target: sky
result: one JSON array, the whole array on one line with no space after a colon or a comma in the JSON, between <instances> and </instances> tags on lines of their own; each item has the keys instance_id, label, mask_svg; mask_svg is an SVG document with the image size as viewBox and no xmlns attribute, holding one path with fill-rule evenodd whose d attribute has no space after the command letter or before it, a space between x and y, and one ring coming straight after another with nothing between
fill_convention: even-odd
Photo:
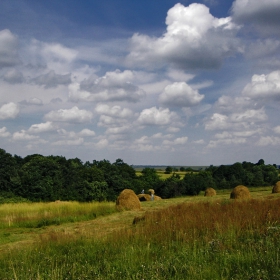
<instances>
[{"instance_id":1,"label":"sky","mask_svg":"<svg viewBox=\"0 0 280 280\"><path fill-rule=\"evenodd\" d=\"M253 0L207 0L195 1L183 0L179 2L171 0L105 0L101 1L89 0L0 0L0 147L13 155L24 156L34 154L64 156L68 158L80 158L83 162L106 159L112 162L119 158L131 165L157 165L202 166L229 164L246 161L255 163L262 158L268 164L280 164L280 0L257 1Z\"/></svg>"}]
</instances>

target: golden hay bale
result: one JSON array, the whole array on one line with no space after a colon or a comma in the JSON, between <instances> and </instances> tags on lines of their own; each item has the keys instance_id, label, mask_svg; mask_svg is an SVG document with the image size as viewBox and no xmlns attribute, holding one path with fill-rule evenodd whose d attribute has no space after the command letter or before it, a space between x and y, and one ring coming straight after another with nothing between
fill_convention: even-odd
<instances>
[{"instance_id":1,"label":"golden hay bale","mask_svg":"<svg viewBox=\"0 0 280 280\"><path fill-rule=\"evenodd\" d=\"M148 194L138 194L137 196L140 202L141 201L150 201L151 200L151 196Z\"/></svg>"},{"instance_id":2,"label":"golden hay bale","mask_svg":"<svg viewBox=\"0 0 280 280\"><path fill-rule=\"evenodd\" d=\"M215 189L211 188L207 188L205 191L205 192L204 196L211 197L216 195L216 193Z\"/></svg>"},{"instance_id":3,"label":"golden hay bale","mask_svg":"<svg viewBox=\"0 0 280 280\"><path fill-rule=\"evenodd\" d=\"M232 190L232 191L230 195L230 198L233 199L246 199L251 198L251 195L249 190L246 186L240 185L236 187Z\"/></svg>"},{"instance_id":4,"label":"golden hay bale","mask_svg":"<svg viewBox=\"0 0 280 280\"><path fill-rule=\"evenodd\" d=\"M117 199L116 204L117 209L120 210L137 210L141 209L141 205L139 200L137 196L132 189L124 189L120 194Z\"/></svg>"},{"instance_id":5,"label":"golden hay bale","mask_svg":"<svg viewBox=\"0 0 280 280\"><path fill-rule=\"evenodd\" d=\"M154 195L154 200L161 200L162 198L158 196Z\"/></svg>"},{"instance_id":6,"label":"golden hay bale","mask_svg":"<svg viewBox=\"0 0 280 280\"><path fill-rule=\"evenodd\" d=\"M149 189L148 192L152 193L150 194L155 194L155 191L153 189Z\"/></svg>"},{"instance_id":7,"label":"golden hay bale","mask_svg":"<svg viewBox=\"0 0 280 280\"><path fill-rule=\"evenodd\" d=\"M279 181L273 186L272 193L280 193L280 181Z\"/></svg>"}]
</instances>

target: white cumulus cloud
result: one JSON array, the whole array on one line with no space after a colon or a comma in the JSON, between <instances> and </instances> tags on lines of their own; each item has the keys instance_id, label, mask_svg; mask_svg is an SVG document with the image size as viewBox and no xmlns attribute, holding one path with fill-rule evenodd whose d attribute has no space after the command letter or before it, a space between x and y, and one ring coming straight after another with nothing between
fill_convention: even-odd
<instances>
[{"instance_id":1,"label":"white cumulus cloud","mask_svg":"<svg viewBox=\"0 0 280 280\"><path fill-rule=\"evenodd\" d=\"M127 118L132 116L133 114L132 110L131 110L127 108L123 108L120 106L116 105L114 106L110 106L106 104L100 104L96 106L95 110L98 114L105 115L113 117L122 118Z\"/></svg>"},{"instance_id":2,"label":"white cumulus cloud","mask_svg":"<svg viewBox=\"0 0 280 280\"><path fill-rule=\"evenodd\" d=\"M16 118L19 113L19 106L16 104L12 102L5 104L0 107L0 120L11 119L12 119Z\"/></svg>"},{"instance_id":3,"label":"white cumulus cloud","mask_svg":"<svg viewBox=\"0 0 280 280\"><path fill-rule=\"evenodd\" d=\"M177 114L173 112L171 112L167 107L166 109L162 108L157 109L156 107L151 107L153 108L145 109L143 110L138 118L138 122L142 125L167 125L171 124L174 119L177 118Z\"/></svg>"},{"instance_id":4,"label":"white cumulus cloud","mask_svg":"<svg viewBox=\"0 0 280 280\"><path fill-rule=\"evenodd\" d=\"M20 141L25 141L37 139L40 137L38 136L36 136L28 134L28 132L24 130L21 130L21 131L13 133L13 140Z\"/></svg>"},{"instance_id":5,"label":"white cumulus cloud","mask_svg":"<svg viewBox=\"0 0 280 280\"><path fill-rule=\"evenodd\" d=\"M249 127L253 127L258 124L256 123L261 123L267 120L268 118L264 109L265 108L261 108L256 110L252 109L247 110L242 112L234 113L227 115L216 113L213 114L205 123L205 129L208 130L231 130L229 129L239 130L244 131L242 130L248 131Z\"/></svg>"},{"instance_id":6,"label":"white cumulus cloud","mask_svg":"<svg viewBox=\"0 0 280 280\"><path fill-rule=\"evenodd\" d=\"M145 96L145 92L137 86L132 83L134 75L132 71L126 70L122 72L117 70L113 72L108 72L102 77L96 79L95 77L86 79L79 83L74 83L69 86L69 99L73 101L77 101L81 100L94 102L97 101L118 101L137 102Z\"/></svg>"},{"instance_id":7,"label":"white cumulus cloud","mask_svg":"<svg viewBox=\"0 0 280 280\"><path fill-rule=\"evenodd\" d=\"M280 71L274 71L265 76L265 74L259 75L253 75L251 82L247 84L243 90L242 94L245 96L255 99L267 99L265 100L272 99L280 99Z\"/></svg>"},{"instance_id":8,"label":"white cumulus cloud","mask_svg":"<svg viewBox=\"0 0 280 280\"><path fill-rule=\"evenodd\" d=\"M48 122L37 124L35 124L31 125L31 126L28 130L28 132L33 133L38 133L52 131L56 129L55 125L51 122L48 121Z\"/></svg>"},{"instance_id":9,"label":"white cumulus cloud","mask_svg":"<svg viewBox=\"0 0 280 280\"><path fill-rule=\"evenodd\" d=\"M81 110L76 106L72 107L74 108L68 109L61 109L56 111L52 111L50 112L45 115L45 119L51 121L62 122L79 123L88 122L91 120L93 116L92 112L82 109Z\"/></svg>"},{"instance_id":10,"label":"white cumulus cloud","mask_svg":"<svg viewBox=\"0 0 280 280\"><path fill-rule=\"evenodd\" d=\"M198 104L204 97L204 95L199 94L198 90L195 90L189 86L189 85L184 82L176 82L172 84L165 87L164 92L160 95L159 100L162 104L169 106L186 107L190 107Z\"/></svg>"},{"instance_id":11,"label":"white cumulus cloud","mask_svg":"<svg viewBox=\"0 0 280 280\"><path fill-rule=\"evenodd\" d=\"M131 40L131 51L127 58L128 64L133 66L136 63L141 66L155 67L170 64L176 67L184 69L205 69L216 68L220 66L224 58L230 56L238 50L238 44L235 37L235 32L238 28L232 21L231 17L223 18L216 18L209 13L209 8L202 4L194 3L186 7L179 3L168 11L166 19L167 30L162 37L157 38L153 38L146 35L134 34Z\"/></svg>"}]
</instances>

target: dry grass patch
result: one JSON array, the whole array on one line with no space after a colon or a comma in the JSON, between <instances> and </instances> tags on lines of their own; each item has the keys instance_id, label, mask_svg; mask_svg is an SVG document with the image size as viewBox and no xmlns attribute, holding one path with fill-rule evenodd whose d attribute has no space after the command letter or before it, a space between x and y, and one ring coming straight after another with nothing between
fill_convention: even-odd
<instances>
[{"instance_id":1,"label":"dry grass patch","mask_svg":"<svg viewBox=\"0 0 280 280\"><path fill-rule=\"evenodd\" d=\"M217 236L220 236L229 232L237 236L244 234L245 231L252 232L256 230L265 233L273 225L280 229L279 219L280 213L280 198L272 200L261 199L239 200L214 200L210 202L183 203L154 211L149 211L145 213L145 217L137 218L135 223L139 221L145 221L135 228L133 232L129 231L128 236L131 232L131 238L145 238L152 242L166 244L172 240L182 242L193 242L197 240L208 242ZM124 233L120 233L120 236L124 236Z\"/></svg>"}]
</instances>

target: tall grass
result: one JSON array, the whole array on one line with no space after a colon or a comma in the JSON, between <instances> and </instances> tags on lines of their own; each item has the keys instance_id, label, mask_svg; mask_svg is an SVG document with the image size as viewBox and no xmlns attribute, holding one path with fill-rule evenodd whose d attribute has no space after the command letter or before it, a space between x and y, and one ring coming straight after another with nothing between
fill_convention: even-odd
<instances>
[{"instance_id":1,"label":"tall grass","mask_svg":"<svg viewBox=\"0 0 280 280\"><path fill-rule=\"evenodd\" d=\"M29 228L47 226L55 223L56 225L68 222L74 222L96 218L98 216L108 214L115 212L115 204L111 202L98 203L98 202L87 203L71 202L66 202L56 201L58 202L42 203L26 203L4 204L0 205L0 229L11 228Z\"/></svg>"},{"instance_id":2,"label":"tall grass","mask_svg":"<svg viewBox=\"0 0 280 280\"><path fill-rule=\"evenodd\" d=\"M135 225L111 234L104 240L91 239L86 236L76 236L65 233L51 233L32 246L21 250L5 252L0 255L0 279L137 279L221 279L280 280L280 274L280 198L275 199L252 199L244 201L222 200L212 200L208 202L184 203L159 210L146 212L144 220Z\"/></svg>"}]
</instances>

